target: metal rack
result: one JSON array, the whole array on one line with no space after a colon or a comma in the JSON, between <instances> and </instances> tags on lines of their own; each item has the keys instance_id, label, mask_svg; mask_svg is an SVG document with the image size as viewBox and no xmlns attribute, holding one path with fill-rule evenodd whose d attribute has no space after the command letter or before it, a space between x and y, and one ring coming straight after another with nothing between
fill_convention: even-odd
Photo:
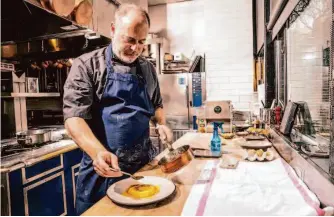
<instances>
[{"instance_id":1,"label":"metal rack","mask_svg":"<svg viewBox=\"0 0 334 217\"><path fill-rule=\"evenodd\" d=\"M163 69L164 69L164 55L167 49L165 48L168 47L168 41L164 38L148 38L146 42L147 45L157 45L155 46L156 60L156 70L158 74L161 74Z\"/></svg>"},{"instance_id":2,"label":"metal rack","mask_svg":"<svg viewBox=\"0 0 334 217\"><path fill-rule=\"evenodd\" d=\"M16 132L24 130L27 130L27 122L26 103L26 99L25 97L21 97L17 98L12 96L13 98L14 110L14 114L10 114L10 116L14 115L15 123L15 128ZM10 72L12 75L12 79L13 93L15 94L20 93L24 93L25 91L25 73L18 73L16 72L14 64L8 63L1 63L1 72ZM14 117L10 117L8 118L12 118ZM8 96L5 97L8 98Z\"/></svg>"}]
</instances>

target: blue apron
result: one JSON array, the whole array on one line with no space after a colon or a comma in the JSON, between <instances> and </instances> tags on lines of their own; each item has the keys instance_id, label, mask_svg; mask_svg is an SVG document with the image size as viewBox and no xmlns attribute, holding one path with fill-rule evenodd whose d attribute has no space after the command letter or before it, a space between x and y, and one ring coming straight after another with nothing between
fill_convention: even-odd
<instances>
[{"instance_id":1,"label":"blue apron","mask_svg":"<svg viewBox=\"0 0 334 217\"><path fill-rule=\"evenodd\" d=\"M114 71L112 64L112 48L110 44L106 49L106 57L107 79L104 91L99 104L93 106L92 113L92 119L87 121L94 134L105 147L109 151L113 153L118 157L119 165L122 170L130 173L134 173L154 158L156 153L149 138L149 120L154 114L154 110L148 94L145 81L142 76L142 71L137 59L136 75L129 73L119 73ZM117 178L105 178L100 176L94 171L91 158L84 152L80 166L76 190L76 208L77 214L81 214L105 195L109 186L118 181L128 177L124 176Z\"/></svg>"}]
</instances>

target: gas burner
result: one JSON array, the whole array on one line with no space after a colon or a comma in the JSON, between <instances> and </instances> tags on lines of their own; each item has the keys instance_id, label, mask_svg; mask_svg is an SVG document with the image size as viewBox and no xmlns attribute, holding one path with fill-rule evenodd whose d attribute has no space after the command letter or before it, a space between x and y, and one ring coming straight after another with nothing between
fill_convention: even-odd
<instances>
[{"instance_id":1,"label":"gas burner","mask_svg":"<svg viewBox=\"0 0 334 217\"><path fill-rule=\"evenodd\" d=\"M36 145L29 147L24 147L24 146L17 143L16 139L10 139L6 140L2 140L1 143L1 148L0 153L1 157L15 156L16 155L20 153L37 149L49 143L47 143Z\"/></svg>"},{"instance_id":2,"label":"gas burner","mask_svg":"<svg viewBox=\"0 0 334 217\"><path fill-rule=\"evenodd\" d=\"M15 146L10 148L6 148L2 150L1 151L1 157L7 157L14 156L26 151L32 150L32 148L27 148L15 147Z\"/></svg>"}]
</instances>

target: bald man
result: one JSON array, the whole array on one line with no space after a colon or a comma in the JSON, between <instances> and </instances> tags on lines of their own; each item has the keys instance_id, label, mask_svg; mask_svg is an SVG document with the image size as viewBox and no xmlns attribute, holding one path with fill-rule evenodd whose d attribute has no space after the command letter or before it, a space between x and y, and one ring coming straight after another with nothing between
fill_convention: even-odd
<instances>
[{"instance_id":1,"label":"bald man","mask_svg":"<svg viewBox=\"0 0 334 217\"><path fill-rule=\"evenodd\" d=\"M124 4L119 7L115 14L115 23L111 24L112 43L107 47L83 55L74 60L71 70L64 86L63 109L66 129L71 137L84 152L79 171L76 188L76 209L78 214L82 213L104 196L109 186L117 181L127 177L122 174L120 170L133 174L156 156L157 152L152 146L149 136L149 119L154 119L157 124L157 129L163 142L169 142L173 140L171 130L166 126L158 80L155 70L152 64L140 57L149 29L150 22L147 13L139 7L129 4Z\"/></svg>"}]
</instances>

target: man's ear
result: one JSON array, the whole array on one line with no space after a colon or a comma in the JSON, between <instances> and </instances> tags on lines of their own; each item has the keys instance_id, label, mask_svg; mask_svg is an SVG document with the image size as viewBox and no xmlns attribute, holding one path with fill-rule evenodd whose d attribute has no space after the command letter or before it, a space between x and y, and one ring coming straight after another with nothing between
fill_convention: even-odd
<instances>
[{"instance_id":1,"label":"man's ear","mask_svg":"<svg viewBox=\"0 0 334 217\"><path fill-rule=\"evenodd\" d=\"M111 24L111 38L113 38L115 33L115 24L113 21Z\"/></svg>"}]
</instances>

